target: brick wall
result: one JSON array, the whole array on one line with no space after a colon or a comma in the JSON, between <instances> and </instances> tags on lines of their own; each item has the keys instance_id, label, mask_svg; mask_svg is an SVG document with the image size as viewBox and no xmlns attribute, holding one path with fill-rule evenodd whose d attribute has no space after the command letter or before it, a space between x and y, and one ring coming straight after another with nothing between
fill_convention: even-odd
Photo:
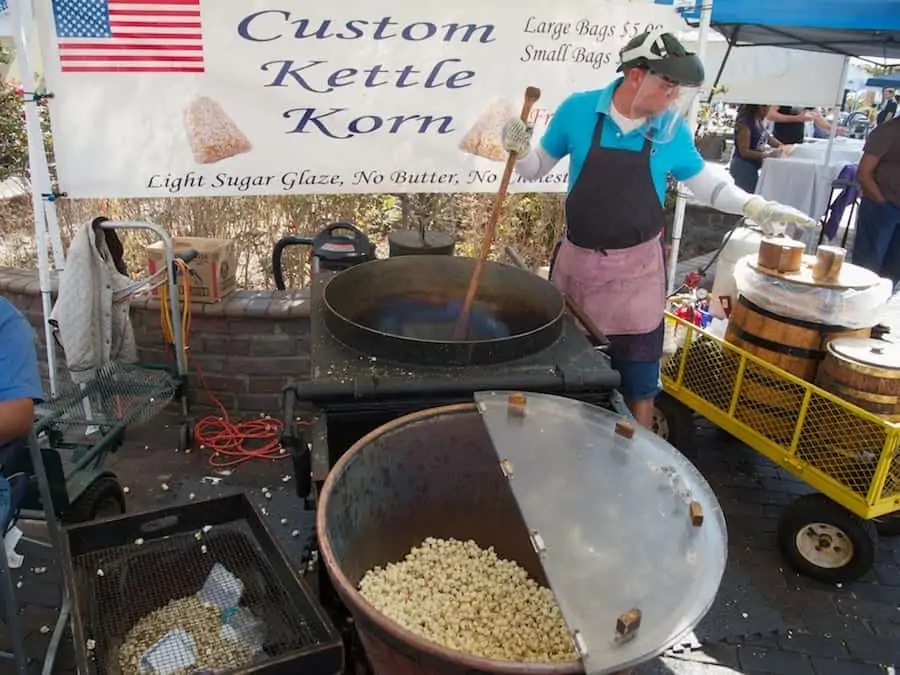
<instances>
[{"instance_id":1,"label":"brick wall","mask_svg":"<svg viewBox=\"0 0 900 675\"><path fill-rule=\"evenodd\" d=\"M200 412L210 412L211 395L219 399L229 412L241 415L263 413L281 416L281 388L292 380L309 378L309 302L308 289L296 291L239 291L217 304L193 304L190 331L191 384L194 404ZM40 357L45 377L47 373L40 291L37 273L0 267L0 293L25 313L37 330ZM131 314L141 361L154 364L175 362L166 351L162 336L158 300L152 299L133 300ZM64 370L65 363L61 350L57 350L57 365Z\"/></svg>"}]
</instances>

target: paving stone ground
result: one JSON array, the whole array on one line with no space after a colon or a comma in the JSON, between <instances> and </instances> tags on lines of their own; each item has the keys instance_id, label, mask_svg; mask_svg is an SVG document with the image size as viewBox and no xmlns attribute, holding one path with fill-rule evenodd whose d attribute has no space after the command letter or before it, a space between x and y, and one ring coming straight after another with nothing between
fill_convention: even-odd
<instances>
[{"instance_id":1,"label":"paving stone ground","mask_svg":"<svg viewBox=\"0 0 900 675\"><path fill-rule=\"evenodd\" d=\"M698 424L699 457L696 462L716 491L725 512L729 529L729 566L739 566L765 594L766 603L780 614L779 631L717 642L663 658L639 669L635 675L727 675L734 672L750 675L886 675L900 664L900 540L882 539L875 569L861 581L841 587L830 587L802 578L787 569L775 545L777 518L784 505L807 490L805 486L734 439L706 424ZM200 452L185 455L174 451L174 431L155 427L123 448L110 464L129 489L129 511L156 508L185 498L185 489L212 473ZM20 575L28 634L26 641L33 659L41 658L49 637L41 632L42 626L51 626L59 596L54 562L42 560L30 552ZM223 479L221 488L257 491L266 484L284 496L269 503L271 518L280 522L282 508L291 503L290 485L279 482L290 469L285 463L250 463ZM73 672L71 647L63 646L55 673ZM44 574L34 574L31 569L48 567ZM281 527L282 533L293 527L294 523ZM721 594L735 591L723 585Z\"/></svg>"},{"instance_id":2,"label":"paving stone ground","mask_svg":"<svg viewBox=\"0 0 900 675\"><path fill-rule=\"evenodd\" d=\"M729 618L745 615L755 634L742 636L737 628L726 639L688 648L639 668L635 675L860 675L894 675L900 662L900 539L881 539L875 570L860 581L840 587L826 586L799 576L788 570L776 547L775 534L779 513L792 499L808 490L804 485L739 442L707 424L698 422L699 456L695 462L715 490L726 515L729 531L729 573L719 595L747 603ZM202 453L175 453L175 429L156 422L136 435L109 463L127 487L130 512L170 505L186 498L206 476L214 475ZM288 534L306 517L291 494L292 485L281 481L291 468L284 462L252 462L223 478L217 489L251 491L266 508L273 529L287 548L299 543ZM17 571L28 633L26 641L31 658L41 659L49 638L41 627L52 626L59 599L59 577L55 562L28 548L24 567ZM54 674L75 672L71 645L63 645ZM265 503L259 495L263 485L276 491L275 498ZM752 587L754 595L733 587L735 583ZM288 557L299 561L303 551L291 550ZM40 575L31 570L46 568Z\"/></svg>"},{"instance_id":3,"label":"paving stone ground","mask_svg":"<svg viewBox=\"0 0 900 675\"><path fill-rule=\"evenodd\" d=\"M797 496L810 491L806 486L740 442L708 424L698 423L699 456L696 463L716 492L725 513L729 530L729 565L755 570L765 581L769 602L777 606L788 628L775 633L705 646L702 650L674 658L668 657L638 671L640 675L725 675L732 672L754 675L893 675L900 664L900 539L881 539L875 569L860 581L838 587L824 585L789 571L777 548L775 537L779 512Z\"/></svg>"}]
</instances>

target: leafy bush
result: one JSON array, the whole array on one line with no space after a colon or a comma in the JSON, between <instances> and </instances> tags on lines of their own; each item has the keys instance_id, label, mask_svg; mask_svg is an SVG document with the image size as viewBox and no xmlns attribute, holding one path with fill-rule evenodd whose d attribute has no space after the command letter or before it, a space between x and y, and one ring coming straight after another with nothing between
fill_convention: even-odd
<instances>
[{"instance_id":1,"label":"leafy bush","mask_svg":"<svg viewBox=\"0 0 900 675\"><path fill-rule=\"evenodd\" d=\"M28 166L28 148L22 95L20 90L13 84L4 80L0 85L0 180L5 180L13 176L23 176ZM11 56L0 48L0 63L9 63Z\"/></svg>"},{"instance_id":2,"label":"leafy bush","mask_svg":"<svg viewBox=\"0 0 900 675\"><path fill-rule=\"evenodd\" d=\"M28 154L28 141L25 118L25 106L24 101L26 94L18 84L5 79L0 82L0 181L13 177L21 177L27 175L29 159ZM43 134L45 151L52 159L52 141L48 108L45 99L39 101L40 121ZM11 54L0 46L0 63L7 64L11 62Z\"/></svg>"},{"instance_id":3,"label":"leafy bush","mask_svg":"<svg viewBox=\"0 0 900 675\"><path fill-rule=\"evenodd\" d=\"M57 202L64 240L69 240L72 230L100 214L115 220L151 220L165 227L175 236L234 238L240 255L238 285L250 288L272 288L271 252L273 244L285 234L312 235L331 222L348 221L362 228L379 247L379 257L387 257L387 234L396 229L437 230L452 233L457 240L457 255L476 255L480 248L484 227L492 209L494 194L403 194L355 195L350 194L278 197L135 199L111 200L61 200ZM491 259L506 260L504 248L511 245L532 267L546 264L553 246L563 230L563 200L561 195L520 194L508 197L503 217L498 226ZM299 247L290 247L284 255L285 278L292 287L299 287L307 280L306 253ZM129 231L124 237L128 268L137 273L144 264L143 246L153 240L155 235Z\"/></svg>"}]
</instances>

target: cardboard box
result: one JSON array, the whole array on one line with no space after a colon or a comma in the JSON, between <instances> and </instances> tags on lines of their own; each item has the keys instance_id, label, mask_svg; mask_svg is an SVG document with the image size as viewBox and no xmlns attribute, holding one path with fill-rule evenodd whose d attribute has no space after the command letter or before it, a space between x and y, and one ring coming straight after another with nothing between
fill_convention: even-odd
<instances>
[{"instance_id":1,"label":"cardboard box","mask_svg":"<svg viewBox=\"0 0 900 675\"><path fill-rule=\"evenodd\" d=\"M191 301L198 303L217 303L236 289L236 257L234 241L230 239L222 239L191 237L179 237L173 239L175 255L183 253L192 248L200 254L189 263L191 282ZM162 241L158 241L153 244L145 247L147 255L147 269L151 275L165 267L164 245ZM153 292L158 296L159 288Z\"/></svg>"}]
</instances>

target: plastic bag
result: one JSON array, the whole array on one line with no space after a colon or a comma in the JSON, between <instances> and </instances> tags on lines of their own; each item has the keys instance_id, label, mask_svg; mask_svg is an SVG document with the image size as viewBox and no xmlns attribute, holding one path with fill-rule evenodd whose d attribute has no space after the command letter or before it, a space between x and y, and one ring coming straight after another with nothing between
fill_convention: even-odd
<instances>
[{"instance_id":1,"label":"plastic bag","mask_svg":"<svg viewBox=\"0 0 900 675\"><path fill-rule=\"evenodd\" d=\"M233 607L225 612L225 620L221 628L221 635L226 638L242 644L255 656L263 651L266 632L265 624L244 607Z\"/></svg>"},{"instance_id":2,"label":"plastic bag","mask_svg":"<svg viewBox=\"0 0 900 675\"><path fill-rule=\"evenodd\" d=\"M498 99L493 101L473 124L460 141L459 148L464 152L497 162L505 162L509 155L502 145L502 130L506 122L514 118L518 117L519 113L511 102L507 100Z\"/></svg>"},{"instance_id":3,"label":"plastic bag","mask_svg":"<svg viewBox=\"0 0 900 675\"><path fill-rule=\"evenodd\" d=\"M213 567L204 583L200 593L203 604L216 606L223 611L238 605L243 594L244 586L242 582L224 567L221 563L216 563Z\"/></svg>"},{"instance_id":4,"label":"plastic bag","mask_svg":"<svg viewBox=\"0 0 900 675\"><path fill-rule=\"evenodd\" d=\"M880 277L878 283L866 289L848 289L804 284L758 272L750 266L751 255L739 261L734 270L734 277L739 294L754 304L781 316L821 324L856 329L867 328L876 325L892 294L892 281Z\"/></svg>"},{"instance_id":5,"label":"plastic bag","mask_svg":"<svg viewBox=\"0 0 900 675\"><path fill-rule=\"evenodd\" d=\"M720 339L724 340L727 330L728 323L726 319L714 318L706 328L706 332L711 335Z\"/></svg>"},{"instance_id":6,"label":"plastic bag","mask_svg":"<svg viewBox=\"0 0 900 675\"><path fill-rule=\"evenodd\" d=\"M171 675L195 665L197 658L196 644L191 635L181 628L176 628L169 631L142 656L139 663L139 670L141 674L166 675Z\"/></svg>"}]
</instances>

